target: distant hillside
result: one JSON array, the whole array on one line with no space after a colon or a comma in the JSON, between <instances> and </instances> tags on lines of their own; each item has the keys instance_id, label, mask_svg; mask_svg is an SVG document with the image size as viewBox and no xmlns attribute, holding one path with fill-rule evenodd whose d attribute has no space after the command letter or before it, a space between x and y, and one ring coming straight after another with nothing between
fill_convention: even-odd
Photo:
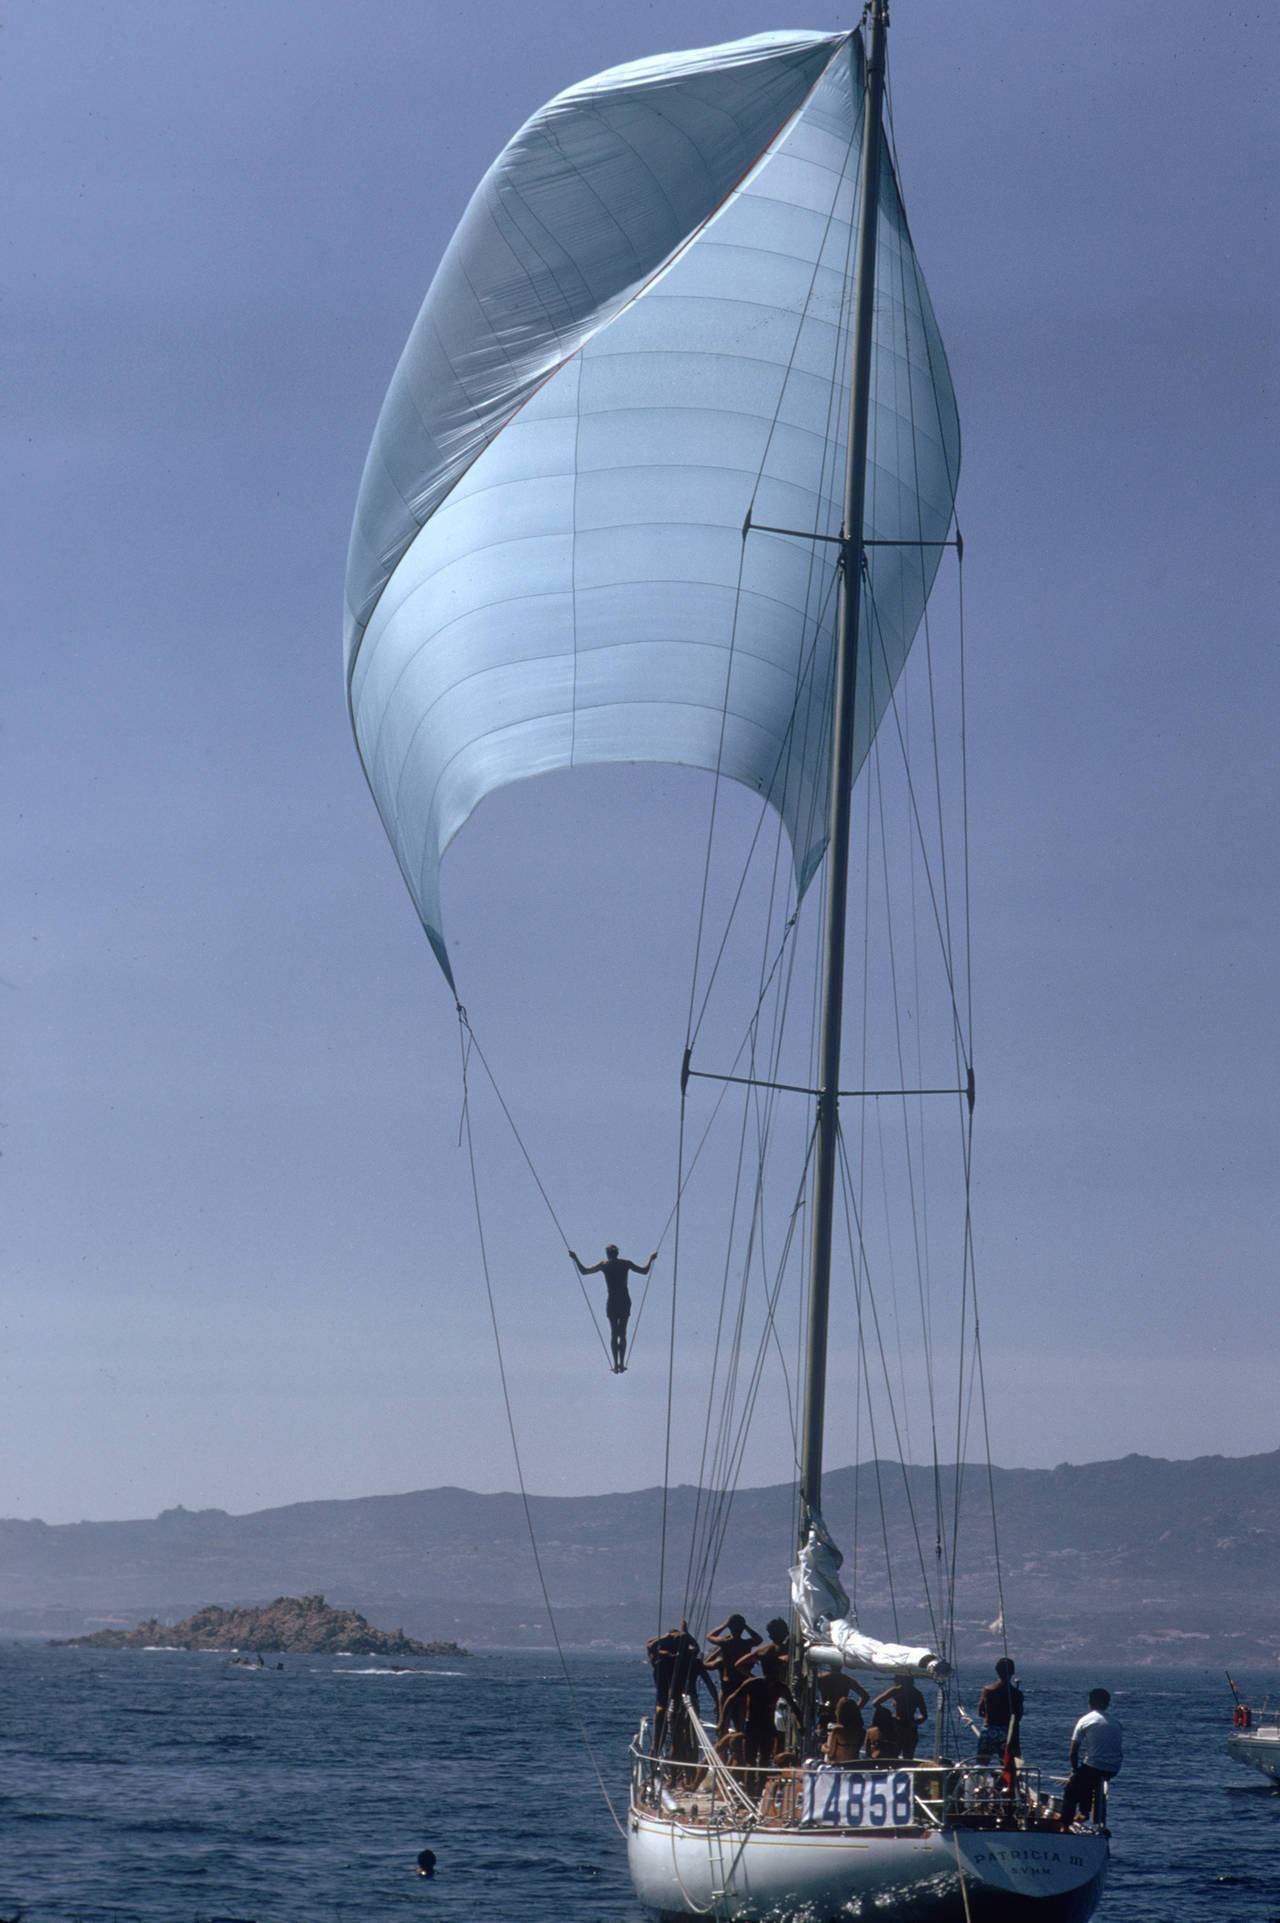
<instances>
[{"instance_id":1,"label":"distant hillside","mask_svg":"<svg viewBox=\"0 0 1280 1923\"><path fill-rule=\"evenodd\" d=\"M412 1635L486 1645L544 1644L550 1637L519 1498L445 1488L400 1495L297 1504L241 1516L176 1508L150 1520L60 1525L0 1520L0 1633L58 1633L188 1615L212 1596L254 1605L285 1593L328 1593L375 1619L401 1622ZM1280 1652L1280 1456L1279 1452L1239 1459L1211 1457L1176 1462L1142 1456L1053 1470L994 1470L1008 1623L1020 1658L1264 1664ZM536 1497L531 1506L560 1632L570 1643L636 1647L654 1629L660 1489L597 1497ZM926 1565L934 1564L932 1470L871 1463L827 1475L825 1509L836 1538L851 1552L859 1517L861 1547L844 1572L865 1625L892 1632L912 1641L929 1633L911 1510L922 1524ZM785 1603L785 1572L791 1553L791 1485L738 1491L720 1564L715 1607L741 1607L758 1620ZM992 1649L997 1607L985 1465L961 1469L957 1607L962 1652L976 1657ZM667 1568L683 1573L697 1492L683 1485L670 1498ZM942 1511L949 1520L955 1505L955 1472L942 1475Z\"/></svg>"}]
</instances>

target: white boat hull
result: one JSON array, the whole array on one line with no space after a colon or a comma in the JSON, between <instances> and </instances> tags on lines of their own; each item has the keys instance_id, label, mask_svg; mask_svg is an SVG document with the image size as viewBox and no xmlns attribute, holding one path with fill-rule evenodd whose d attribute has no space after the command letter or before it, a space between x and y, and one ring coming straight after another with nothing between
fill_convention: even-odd
<instances>
[{"instance_id":1,"label":"white boat hull","mask_svg":"<svg viewBox=\"0 0 1280 1923\"><path fill-rule=\"evenodd\" d=\"M633 1883L641 1903L669 1923L698 1914L732 1923L776 1923L793 1918L808 1923L843 1923L863 1916L885 1923L897 1917L923 1923L1084 1923L1099 1903L1109 1850L1104 1836L963 1828L882 1835L831 1835L795 1829L693 1828L632 1808L627 1848Z\"/></svg>"},{"instance_id":2,"label":"white boat hull","mask_svg":"<svg viewBox=\"0 0 1280 1923\"><path fill-rule=\"evenodd\" d=\"M1227 1752L1236 1760L1261 1771L1274 1781L1280 1782L1280 1728L1267 1725L1257 1731L1240 1731L1227 1738Z\"/></svg>"}]
</instances>

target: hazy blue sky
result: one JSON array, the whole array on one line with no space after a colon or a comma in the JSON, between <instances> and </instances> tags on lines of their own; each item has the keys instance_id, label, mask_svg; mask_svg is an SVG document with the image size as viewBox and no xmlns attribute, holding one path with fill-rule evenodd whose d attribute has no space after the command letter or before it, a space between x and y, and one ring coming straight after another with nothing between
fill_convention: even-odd
<instances>
[{"instance_id":1,"label":"hazy blue sky","mask_svg":"<svg viewBox=\"0 0 1280 1923\"><path fill-rule=\"evenodd\" d=\"M459 1074L453 1010L370 803L347 728L339 653L341 588L353 496L383 389L438 258L480 172L525 116L561 86L619 60L785 25L851 25L778 0L652 0L652 4L45 4L11 7L5 18L6 631L3 1252L0 1514L65 1519L512 1480L458 1137ZM964 431L979 1129L976 1220L996 1458L1007 1464L1273 1448L1278 1335L1276 411L1276 13L1267 6L896 3L890 49L906 200L954 372ZM624 770L518 788L487 803L445 863L446 905L460 987L580 1251L614 1238L642 1258L664 1222L706 786L680 772ZM608 1376L542 1206L512 1167L494 1204L494 1252L531 1484L564 1493L654 1482L661 1471L662 1356L655 1340L623 1384ZM780 1421L766 1414L748 1474L787 1475ZM690 1372L708 1330L688 1275ZM683 1387L676 1467L691 1474L687 1413Z\"/></svg>"}]
</instances>

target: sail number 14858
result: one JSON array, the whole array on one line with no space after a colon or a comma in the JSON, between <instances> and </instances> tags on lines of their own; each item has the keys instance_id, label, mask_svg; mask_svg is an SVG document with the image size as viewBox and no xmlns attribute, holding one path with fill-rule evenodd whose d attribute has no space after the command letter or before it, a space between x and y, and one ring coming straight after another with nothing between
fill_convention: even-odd
<instances>
[{"instance_id":1,"label":"sail number 14858","mask_svg":"<svg viewBox=\"0 0 1280 1923\"><path fill-rule=\"evenodd\" d=\"M821 1766L805 1775L802 1823L848 1828L901 1828L912 1824L914 1800L911 1775L905 1771L881 1774Z\"/></svg>"}]
</instances>

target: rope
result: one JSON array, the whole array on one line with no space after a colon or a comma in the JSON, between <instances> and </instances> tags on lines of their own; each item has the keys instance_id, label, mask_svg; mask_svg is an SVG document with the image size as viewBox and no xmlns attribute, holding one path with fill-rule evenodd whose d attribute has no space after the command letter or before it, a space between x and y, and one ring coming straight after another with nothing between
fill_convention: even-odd
<instances>
[{"instance_id":1,"label":"rope","mask_svg":"<svg viewBox=\"0 0 1280 1923\"><path fill-rule=\"evenodd\" d=\"M958 1045L966 1068L970 1065L957 1001L952 960L948 947L934 883L899 713L895 689L889 668L876 598L870 580L866 576L868 598L883 665L890 692L889 701L902 754L904 771L913 819L924 861L926 879L940 943L951 1002L954 1027Z\"/></svg>"},{"instance_id":2,"label":"rope","mask_svg":"<svg viewBox=\"0 0 1280 1923\"><path fill-rule=\"evenodd\" d=\"M757 1239L764 1266L764 1179L777 1092L769 1091L763 1099L755 1089L746 1094L714 1356L703 1431L702 1459L690 1543L686 1606L696 1585L700 1590L705 1579L708 1593L732 1504L733 1484L743 1459L750 1422L770 1341L780 1357L794 1439L795 1419L786 1359L776 1324L776 1306L803 1197L803 1178L785 1237L785 1248L772 1289L765 1277L765 1324L740 1417L734 1420L743 1324ZM769 1052L776 1073L792 982L795 945L791 941L799 908L788 917L771 964L768 933L776 902L782 817L803 707L807 705L806 735L816 716L820 726L829 710L830 689L817 696L815 673L825 614L838 581L835 569L825 568L825 589L815 615L813 611L816 584L824 578L824 570L816 542L811 545L802 624L812 623L812 640L798 670L792 706L731 905L695 1018L704 937L730 679L743 585L746 539L854 146L852 134L834 188L822 239L796 329L746 514L735 595L731 657L727 667L714 793L709 824L689 1004L686 1050L693 1048L704 1018L744 891L771 799L777 793L780 773L782 799L774 803L779 819L756 1006L735 1056L735 1068L745 1048L749 1048L753 1076L757 1057L759 1019L784 956L790 953L785 985L778 995ZM705 1473L742 1173L745 1132L754 1102L758 1143L756 1144L756 1179L729 1372L722 1389L719 1431L712 1455L713 1473L709 1479L717 1490L704 1517ZM832 430L838 392L833 380L829 399L815 522L821 524L824 504L831 519L833 504L823 483L829 466L833 475L839 451ZM842 275L842 315L849 296L850 274ZM677 1218L687 1176L682 1168L675 1206ZM704 1144L725 1098L722 1090L703 1140ZM810 795L810 837L819 782ZM853 222L844 244L847 257L852 244ZM812 1147L811 1139L805 1154L806 1171ZM692 1576L695 1560L700 1561L696 1579ZM666 1521L666 1488L664 1483L664 1530Z\"/></svg>"},{"instance_id":3,"label":"rope","mask_svg":"<svg viewBox=\"0 0 1280 1923\"><path fill-rule=\"evenodd\" d=\"M904 1494L913 1530L925 1598L935 1645L941 1647L937 1614L924 1557L923 1547L907 1470L884 1350L860 1216L853 1191L844 1132L839 1128L837 1135L843 1194L846 1208L846 1231L850 1239L850 1259L853 1264L852 1230L856 1228L868 1296L871 1306L892 1424L901 1467Z\"/></svg>"},{"instance_id":4,"label":"rope","mask_svg":"<svg viewBox=\"0 0 1280 1923\"><path fill-rule=\"evenodd\" d=\"M504 1116L567 1253L571 1251L566 1234L486 1057L476 1038L465 1007L458 1001L455 1006L463 1036L463 1113L465 1118L467 1105L467 1065L472 1051L479 1058ZM606 1361L611 1362L611 1356L589 1295L575 1266L577 1281Z\"/></svg>"},{"instance_id":5,"label":"rope","mask_svg":"<svg viewBox=\"0 0 1280 1923\"><path fill-rule=\"evenodd\" d=\"M463 1077L462 1127L467 1151L480 1255L505 1411L521 1500L537 1575L553 1638L580 1735L610 1815L620 1836L627 1835L616 1811L593 1748L561 1641L544 1573L527 1492L506 1371L497 1310L488 1260L471 1124L469 1091L467 1077L467 1024L464 1010L458 1008Z\"/></svg>"},{"instance_id":6,"label":"rope","mask_svg":"<svg viewBox=\"0 0 1280 1923\"><path fill-rule=\"evenodd\" d=\"M959 1881L965 1918L965 1923L972 1923L972 1917L965 1873L957 1832L953 1830L952 1835L953 1848L956 1858Z\"/></svg>"},{"instance_id":7,"label":"rope","mask_svg":"<svg viewBox=\"0 0 1280 1923\"><path fill-rule=\"evenodd\" d=\"M671 1301L666 1399L659 1568L656 1633L661 1635L665 1598L665 1573L668 1530L670 1457L674 1388L674 1370L676 1311L679 1271L680 1224L680 1198L683 1188L682 1184L686 1098L682 1090L677 1155L677 1196L673 1253Z\"/></svg>"}]
</instances>

